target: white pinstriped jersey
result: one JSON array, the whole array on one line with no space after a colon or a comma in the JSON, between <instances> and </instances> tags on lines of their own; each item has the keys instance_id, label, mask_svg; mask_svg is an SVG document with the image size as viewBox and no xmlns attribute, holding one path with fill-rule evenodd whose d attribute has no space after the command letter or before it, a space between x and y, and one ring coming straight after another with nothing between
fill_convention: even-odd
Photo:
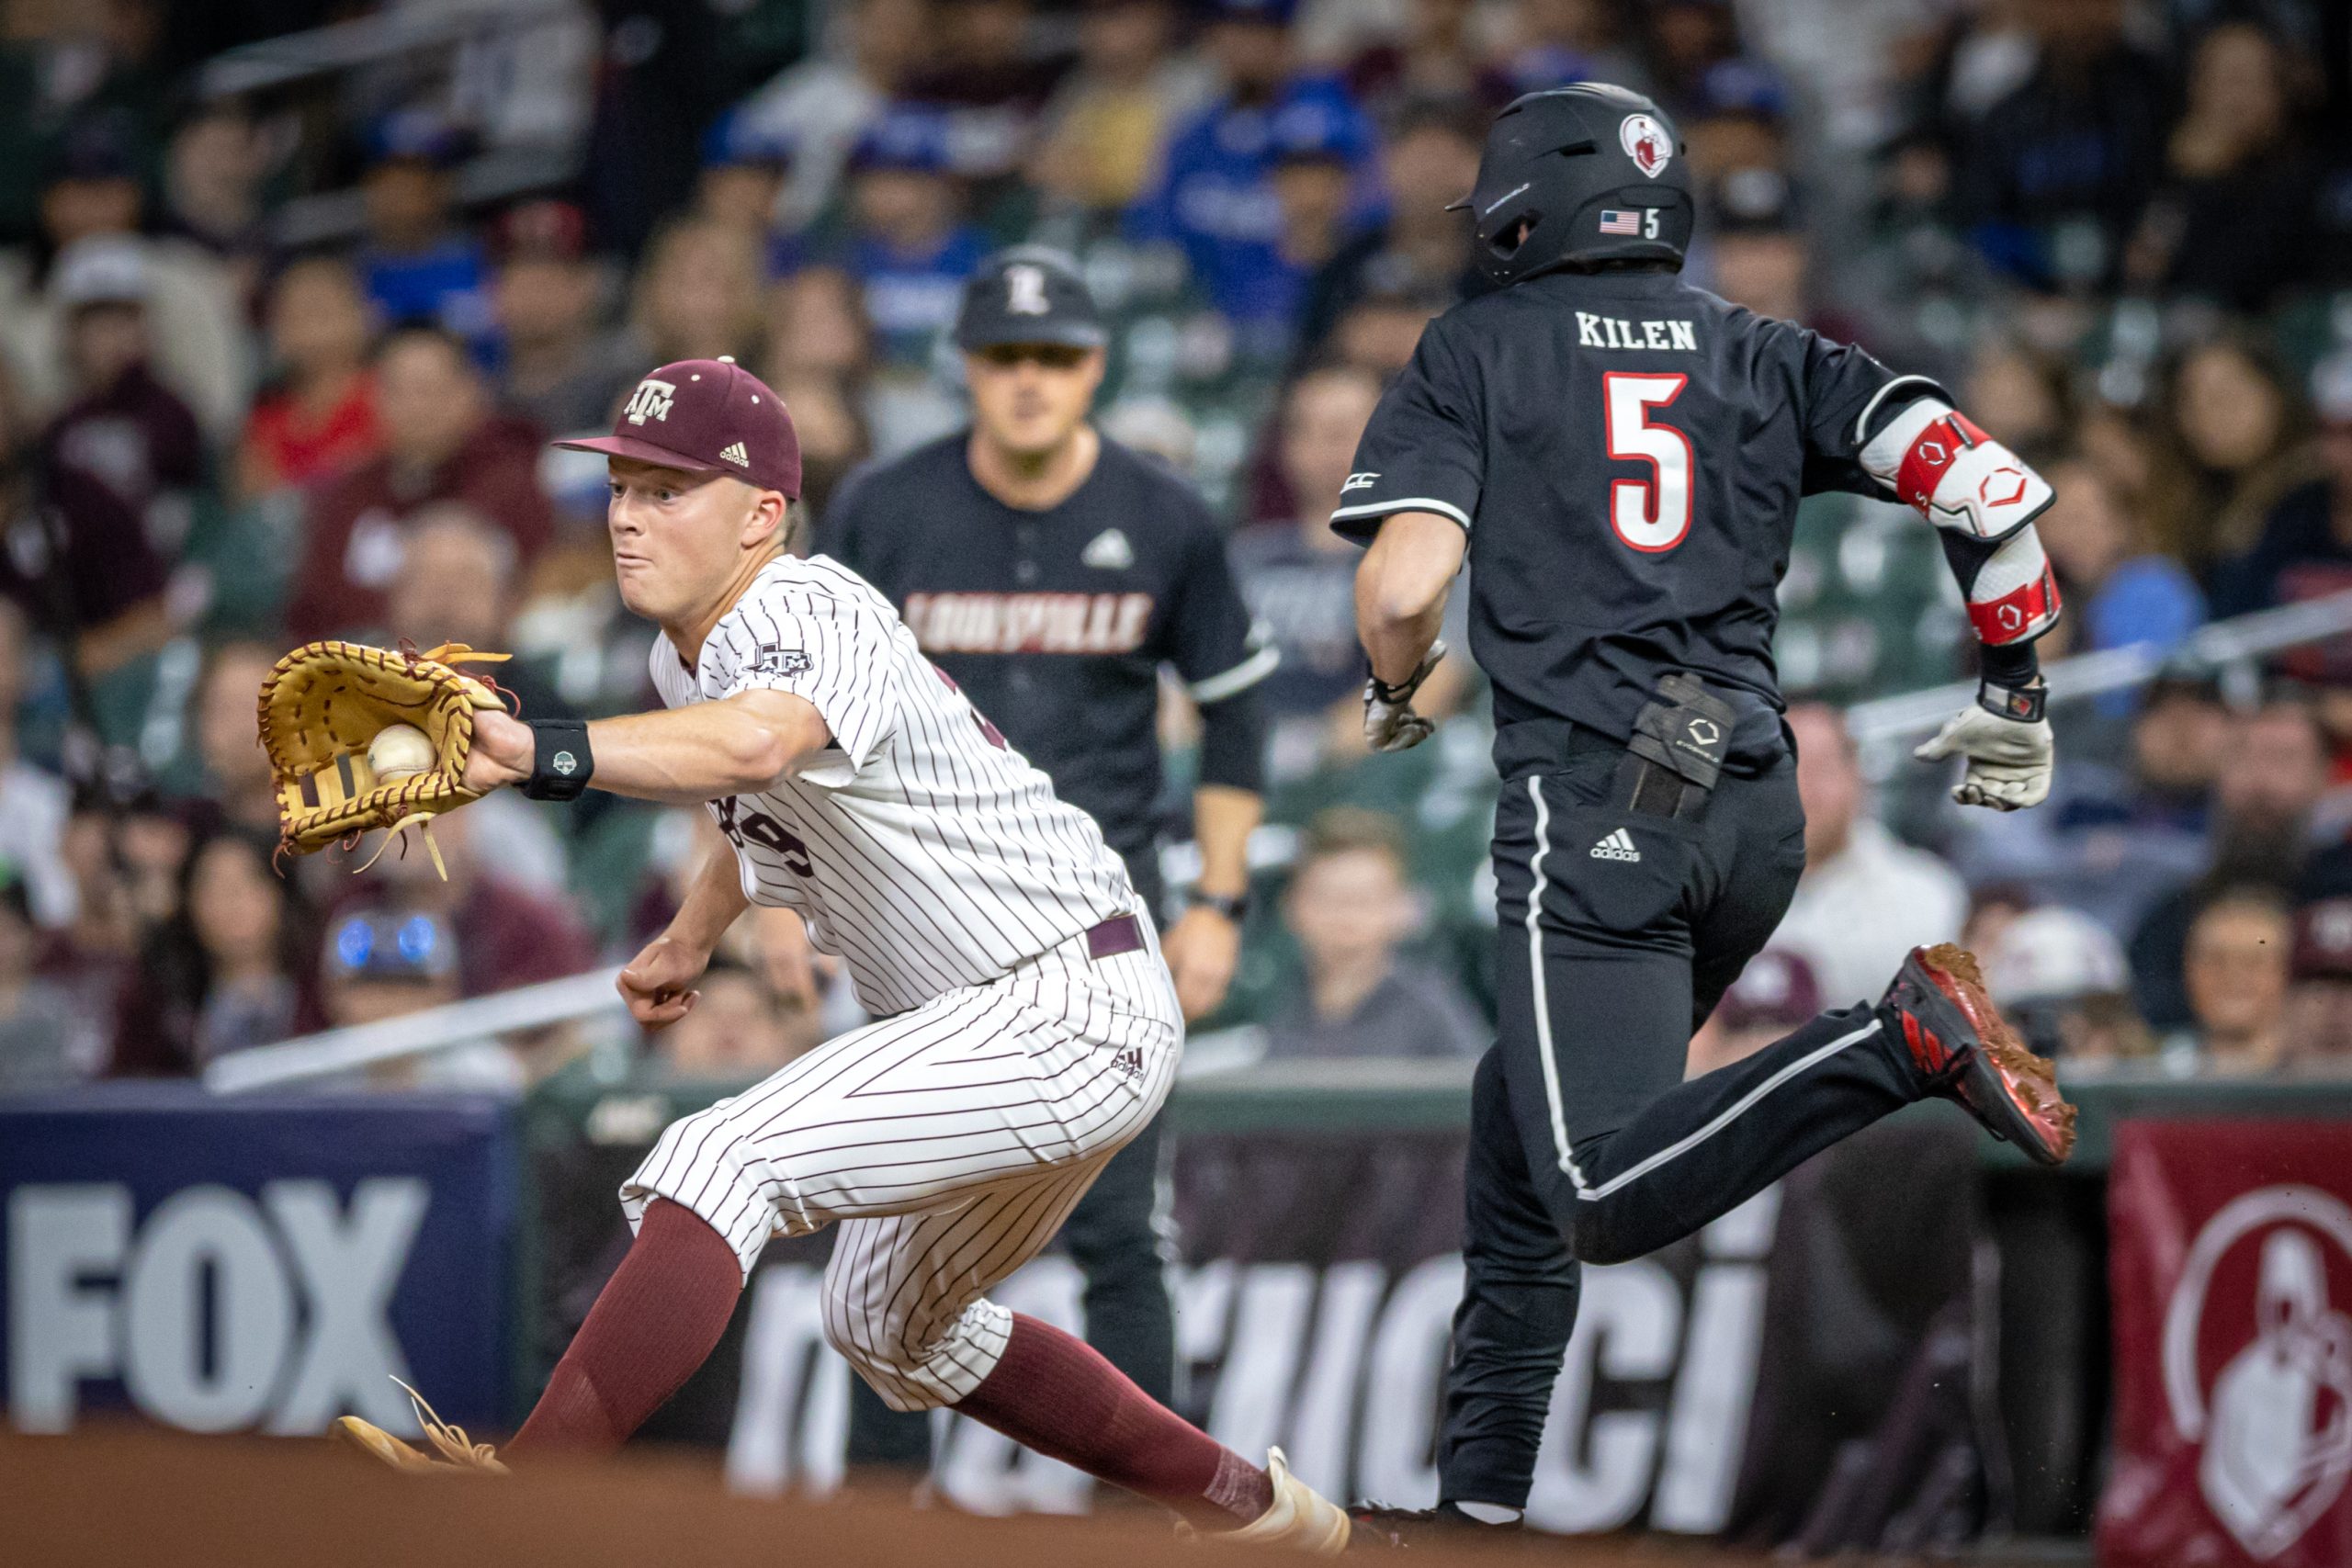
<instances>
[{"instance_id":1,"label":"white pinstriped jersey","mask_svg":"<svg viewBox=\"0 0 2352 1568\"><path fill-rule=\"evenodd\" d=\"M862 1004L874 1014L899 1013L956 987L984 984L1137 902L1122 865L1087 814L1056 797L1048 778L1011 748L944 674L929 662L888 601L847 567L822 556L771 562L712 630L691 673L666 636L657 639L650 662L657 690L670 708L763 687L793 693L814 705L831 732L833 745L765 791L709 803L736 850L748 897L801 912L814 945L844 960Z\"/></svg>"}]
</instances>

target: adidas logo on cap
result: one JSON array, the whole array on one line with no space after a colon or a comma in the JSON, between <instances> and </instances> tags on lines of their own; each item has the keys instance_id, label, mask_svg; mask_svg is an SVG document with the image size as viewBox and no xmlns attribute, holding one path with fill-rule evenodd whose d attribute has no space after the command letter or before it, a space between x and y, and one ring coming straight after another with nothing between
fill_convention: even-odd
<instances>
[{"instance_id":1,"label":"adidas logo on cap","mask_svg":"<svg viewBox=\"0 0 2352 1568\"><path fill-rule=\"evenodd\" d=\"M1642 860L1641 853L1625 829L1620 827L1595 844L1590 852L1592 858L1636 863Z\"/></svg>"},{"instance_id":2,"label":"adidas logo on cap","mask_svg":"<svg viewBox=\"0 0 2352 1568\"><path fill-rule=\"evenodd\" d=\"M749 456L744 444L739 441L727 446L719 455L722 460L742 467L749 468Z\"/></svg>"}]
</instances>

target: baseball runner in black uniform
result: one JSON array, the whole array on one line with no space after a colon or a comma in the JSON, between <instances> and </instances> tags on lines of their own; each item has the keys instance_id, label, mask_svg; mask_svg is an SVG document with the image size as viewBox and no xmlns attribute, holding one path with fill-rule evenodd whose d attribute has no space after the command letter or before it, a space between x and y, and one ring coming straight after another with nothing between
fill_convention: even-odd
<instances>
[{"instance_id":1,"label":"baseball runner in black uniform","mask_svg":"<svg viewBox=\"0 0 2352 1568\"><path fill-rule=\"evenodd\" d=\"M1165 897L1158 861L1162 764L1156 727L1160 668L1172 666L1203 712L1203 736L1193 824L1203 866L1187 908L1161 941L1187 1017L1213 1011L1232 979L1248 885L1246 840L1258 821L1264 723L1256 684L1275 667L1232 580L1221 535L1204 500L1175 472L1102 436L1086 418L1104 368L1105 329L1081 277L1057 253L1024 246L991 258L967 287L957 329L975 412L972 427L851 477L820 528L818 549L850 566L894 602L924 650L1069 801L1091 814L1154 912ZM1174 1334L1157 1226L1159 1128L1157 1120L1112 1160L1065 1224L1069 1250L1084 1272L1087 1338L1147 1393L1166 1404L1173 1385ZM922 1468L929 1459L929 1428L922 1417L895 1415L860 1384L852 1393L851 1461Z\"/></svg>"},{"instance_id":2,"label":"baseball runner in black uniform","mask_svg":"<svg viewBox=\"0 0 2352 1568\"><path fill-rule=\"evenodd\" d=\"M2049 789L2053 753L2032 641L2056 620L2059 599L2032 525L2051 489L1922 378L1896 375L1861 351L1731 305L1679 279L1694 215L1679 138L1653 103L1617 87L1586 84L1522 96L1496 119L1473 197L1478 265L1502 288L1434 320L1368 426L1333 525L1370 546L1357 578L1358 628L1371 659L1366 734L1383 750L1412 746L1430 731L1410 701L1429 667L1448 582L1468 560L1473 652L1492 681L1501 792L1494 853L1498 883L1499 1040L1476 1075L1465 1233L1466 1292L1454 1322L1433 1517L1370 1509L1365 1518L1402 1535L1417 1521L1516 1523L1525 1506L1544 1416L1577 1311L1579 1261L1624 1261L1698 1229L1824 1147L1909 1101L1940 1094L2044 1163L2071 1148L2073 1111L1988 1003L1970 956L1954 946L1913 953L1880 1002L1832 1011L1736 1065L1683 1082L1689 1038L1780 921L1804 865L1803 819L1770 647L1798 498L1823 489L1901 498L1937 526L1982 645L1980 697L1917 753L1966 759L1959 801L2005 810L2039 804Z\"/></svg>"}]
</instances>

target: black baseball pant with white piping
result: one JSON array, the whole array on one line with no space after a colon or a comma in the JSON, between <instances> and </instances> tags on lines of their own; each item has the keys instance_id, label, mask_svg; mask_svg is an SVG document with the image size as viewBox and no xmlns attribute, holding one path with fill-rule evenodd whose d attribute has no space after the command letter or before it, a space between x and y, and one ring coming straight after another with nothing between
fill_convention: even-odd
<instances>
[{"instance_id":1,"label":"black baseball pant with white piping","mask_svg":"<svg viewBox=\"0 0 2352 1568\"><path fill-rule=\"evenodd\" d=\"M1827 1013L1751 1057L1685 1083L1688 1040L1781 921L1804 864L1804 826L1792 757L1784 741L1756 759L1734 759L1697 815L1660 817L1627 806L1619 750L1581 730L1564 764L1506 780L1498 813L1495 860L1498 879L1498 1041L1476 1070L1467 1181L1464 1296L1454 1321L1439 1458L1442 1501L1525 1507L1546 1410L1576 1317L1580 1262L1611 1263L1644 1255L1708 1224L1826 1146L1918 1097L1919 1084L1899 1041L1885 1039L1868 1004Z\"/></svg>"}]
</instances>

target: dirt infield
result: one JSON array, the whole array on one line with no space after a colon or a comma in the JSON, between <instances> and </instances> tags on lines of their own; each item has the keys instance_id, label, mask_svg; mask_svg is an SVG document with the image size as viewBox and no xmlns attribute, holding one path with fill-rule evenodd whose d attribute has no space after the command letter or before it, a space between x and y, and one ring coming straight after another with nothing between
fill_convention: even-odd
<instances>
[{"instance_id":1,"label":"dirt infield","mask_svg":"<svg viewBox=\"0 0 2352 1568\"><path fill-rule=\"evenodd\" d=\"M506 1480L401 1478L322 1441L188 1438L141 1428L43 1438L0 1434L0 1562L51 1568L426 1568L478 1562L517 1568L695 1568L720 1564L828 1568L1035 1568L1040 1564L1116 1564L1118 1568L1201 1568L1203 1547L1182 1545L1154 1511L1121 1509L1090 1519L982 1519L868 1495L821 1503L730 1496L711 1466L658 1454L600 1466L545 1466ZM1577 1542L1547 1538L1412 1556L1420 1563L1544 1562L1565 1568L1753 1563L1763 1560L1667 1542Z\"/></svg>"},{"instance_id":2,"label":"dirt infield","mask_svg":"<svg viewBox=\"0 0 2352 1568\"><path fill-rule=\"evenodd\" d=\"M27 1438L0 1427L0 1565L50 1568L449 1568L477 1563L510 1568L1003 1568L1110 1564L1119 1568L1200 1568L1216 1550L1178 1541L1161 1514L1144 1506L1108 1509L1090 1518L984 1519L942 1508L913 1509L899 1496L846 1495L824 1502L757 1499L728 1494L713 1463L652 1450L601 1465L543 1465L508 1479L400 1477L323 1440L198 1438L144 1427L97 1429L65 1438ZM1552 1568L1758 1568L1775 1559L1666 1537L1593 1539L1532 1536L1408 1554L1419 1565L1543 1563ZM2087 1550L2042 1548L1968 1554L1972 1568L2037 1568L2089 1563ZM1915 1560L1838 1558L1840 1563L1890 1568Z\"/></svg>"}]
</instances>

